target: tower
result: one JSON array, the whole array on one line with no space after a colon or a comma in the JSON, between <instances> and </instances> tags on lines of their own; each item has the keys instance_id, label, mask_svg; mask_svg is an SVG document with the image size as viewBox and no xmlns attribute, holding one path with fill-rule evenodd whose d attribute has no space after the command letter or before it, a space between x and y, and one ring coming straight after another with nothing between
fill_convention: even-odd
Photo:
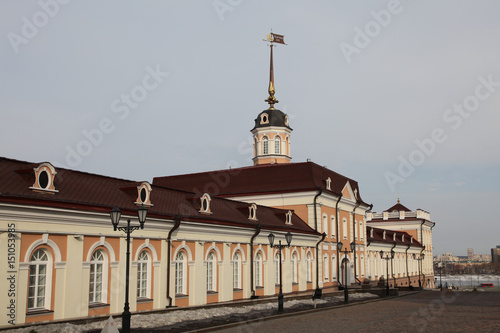
<instances>
[{"instance_id":1,"label":"tower","mask_svg":"<svg viewBox=\"0 0 500 333\"><path fill-rule=\"evenodd\" d=\"M255 125L251 132L253 134L254 146L254 156L253 160L255 165L278 163L290 163L291 159L290 154L290 136L292 129L289 125L289 119L287 115L281 111L274 108L274 105L279 102L275 97L273 62L273 51L274 43L284 44L284 36L271 33L264 41L270 42L270 78L268 91L270 95L265 101L269 103L269 108L261 112L255 120Z\"/></svg>"}]
</instances>

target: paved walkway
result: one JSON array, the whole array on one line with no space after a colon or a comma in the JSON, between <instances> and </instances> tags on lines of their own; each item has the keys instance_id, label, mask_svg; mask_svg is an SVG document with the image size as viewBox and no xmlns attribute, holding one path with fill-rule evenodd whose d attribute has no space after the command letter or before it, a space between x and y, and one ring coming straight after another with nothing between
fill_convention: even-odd
<instances>
[{"instance_id":1,"label":"paved walkway","mask_svg":"<svg viewBox=\"0 0 500 333\"><path fill-rule=\"evenodd\" d=\"M327 310L311 312L306 314L298 314L267 320L261 320L221 330L215 330L215 332L256 332L260 333L275 332L408 332L500 332L500 292L451 292L427 291L421 293L390 299Z\"/></svg>"}]
</instances>

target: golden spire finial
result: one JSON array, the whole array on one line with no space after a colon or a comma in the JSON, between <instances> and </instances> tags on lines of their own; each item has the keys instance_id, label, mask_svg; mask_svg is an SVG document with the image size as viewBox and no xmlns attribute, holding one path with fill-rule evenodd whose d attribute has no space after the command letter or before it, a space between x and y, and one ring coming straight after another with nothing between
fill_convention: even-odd
<instances>
[{"instance_id":1,"label":"golden spire finial","mask_svg":"<svg viewBox=\"0 0 500 333\"><path fill-rule=\"evenodd\" d=\"M284 42L284 35L276 35L271 32L264 41L269 42L270 48L270 78L268 91L270 96L265 100L270 105L269 110L273 110L275 104L279 102L275 97L274 77L273 64L273 43L278 43L286 45Z\"/></svg>"},{"instance_id":2,"label":"golden spire finial","mask_svg":"<svg viewBox=\"0 0 500 333\"><path fill-rule=\"evenodd\" d=\"M399 205L400 202L400 198L398 197L397 202Z\"/></svg>"}]
</instances>

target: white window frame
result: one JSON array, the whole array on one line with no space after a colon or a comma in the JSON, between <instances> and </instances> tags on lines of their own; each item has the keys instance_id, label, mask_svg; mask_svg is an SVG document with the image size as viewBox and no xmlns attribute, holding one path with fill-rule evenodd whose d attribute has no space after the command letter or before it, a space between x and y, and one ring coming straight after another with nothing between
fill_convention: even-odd
<instances>
[{"instance_id":1,"label":"white window frame","mask_svg":"<svg viewBox=\"0 0 500 333\"><path fill-rule=\"evenodd\" d=\"M187 254L183 251L179 251L176 256L175 261L175 290L177 295L187 295Z\"/></svg>"},{"instance_id":2,"label":"white window frame","mask_svg":"<svg viewBox=\"0 0 500 333\"><path fill-rule=\"evenodd\" d=\"M262 271L262 259L263 257L260 251L258 251L255 256L254 266L255 268L255 283L256 287L261 287L263 286Z\"/></svg>"},{"instance_id":3,"label":"white window frame","mask_svg":"<svg viewBox=\"0 0 500 333\"><path fill-rule=\"evenodd\" d=\"M275 274L275 285L279 285L280 281L279 270L280 270L279 253L277 250L274 256L274 268Z\"/></svg>"},{"instance_id":4,"label":"white window frame","mask_svg":"<svg viewBox=\"0 0 500 333\"><path fill-rule=\"evenodd\" d=\"M263 140L262 144L263 146L263 150L262 148L263 155L268 155L269 153L269 141L267 137L264 137Z\"/></svg>"},{"instance_id":5,"label":"white window frame","mask_svg":"<svg viewBox=\"0 0 500 333\"><path fill-rule=\"evenodd\" d=\"M343 218L343 238L345 241L348 237L348 232L347 219L345 218Z\"/></svg>"},{"instance_id":6,"label":"white window frame","mask_svg":"<svg viewBox=\"0 0 500 333\"><path fill-rule=\"evenodd\" d=\"M280 149L281 144L281 140L279 136L277 136L279 135L275 136L274 141L274 153L276 154L280 154L281 149Z\"/></svg>"},{"instance_id":7,"label":"white window frame","mask_svg":"<svg viewBox=\"0 0 500 333\"><path fill-rule=\"evenodd\" d=\"M241 278L242 277L241 272L241 255L239 252L235 252L233 256L233 262L232 260L233 268L233 289L242 289Z\"/></svg>"},{"instance_id":8,"label":"white window frame","mask_svg":"<svg viewBox=\"0 0 500 333\"><path fill-rule=\"evenodd\" d=\"M90 265L90 272L89 295L89 304L98 303L107 303L108 271L108 267L107 256L106 252L102 249L96 249L92 254ZM101 274L99 278L98 273L99 268L101 269ZM101 258L96 257L100 254Z\"/></svg>"},{"instance_id":9,"label":"white window frame","mask_svg":"<svg viewBox=\"0 0 500 333\"><path fill-rule=\"evenodd\" d=\"M336 278L336 270L337 266L336 257L334 253L331 258L331 269L332 283Z\"/></svg>"},{"instance_id":10,"label":"white window frame","mask_svg":"<svg viewBox=\"0 0 500 333\"><path fill-rule=\"evenodd\" d=\"M28 311L32 311L42 309L50 309L51 299L52 273L52 256L48 250L40 248L33 252L30 258L29 269L28 302ZM45 273L42 273L44 269Z\"/></svg>"},{"instance_id":11,"label":"white window frame","mask_svg":"<svg viewBox=\"0 0 500 333\"><path fill-rule=\"evenodd\" d=\"M324 281L327 282L329 281L329 259L327 255L326 254L323 258L323 269Z\"/></svg>"},{"instance_id":12,"label":"white window frame","mask_svg":"<svg viewBox=\"0 0 500 333\"><path fill-rule=\"evenodd\" d=\"M311 268L312 262L312 258L310 253L307 253L306 256L306 278L307 282L312 282L312 266Z\"/></svg>"},{"instance_id":13,"label":"white window frame","mask_svg":"<svg viewBox=\"0 0 500 333\"><path fill-rule=\"evenodd\" d=\"M208 254L207 259L207 275L206 288L207 292L217 292L217 257L215 252L213 251L212 251Z\"/></svg>"},{"instance_id":14,"label":"white window frame","mask_svg":"<svg viewBox=\"0 0 500 333\"><path fill-rule=\"evenodd\" d=\"M328 219L327 214L323 214L323 218L322 216L323 221L322 226L323 230L322 230L327 236L328 234Z\"/></svg>"},{"instance_id":15,"label":"white window frame","mask_svg":"<svg viewBox=\"0 0 500 333\"><path fill-rule=\"evenodd\" d=\"M330 217L331 233L331 237L334 238L336 237L336 230L335 223L335 219L334 215L331 215Z\"/></svg>"},{"instance_id":16,"label":"white window frame","mask_svg":"<svg viewBox=\"0 0 500 333\"><path fill-rule=\"evenodd\" d=\"M139 253L137 261L137 299L144 298L149 299L151 296L151 282L150 284L151 278L151 254L146 250L144 250Z\"/></svg>"},{"instance_id":17,"label":"white window frame","mask_svg":"<svg viewBox=\"0 0 500 333\"><path fill-rule=\"evenodd\" d=\"M291 264L292 282L294 284L298 283L298 257L296 252L294 252L291 257Z\"/></svg>"}]
</instances>

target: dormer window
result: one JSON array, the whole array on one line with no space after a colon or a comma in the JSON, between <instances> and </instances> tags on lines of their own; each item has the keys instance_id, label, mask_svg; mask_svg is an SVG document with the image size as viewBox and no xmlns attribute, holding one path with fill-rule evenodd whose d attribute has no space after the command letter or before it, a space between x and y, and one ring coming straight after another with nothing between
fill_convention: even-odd
<instances>
[{"instance_id":1,"label":"dormer window","mask_svg":"<svg viewBox=\"0 0 500 333\"><path fill-rule=\"evenodd\" d=\"M285 126L289 126L289 119L288 115L285 115L284 122Z\"/></svg>"},{"instance_id":2,"label":"dormer window","mask_svg":"<svg viewBox=\"0 0 500 333\"><path fill-rule=\"evenodd\" d=\"M413 235L410 239L410 242L413 243Z\"/></svg>"},{"instance_id":3,"label":"dormer window","mask_svg":"<svg viewBox=\"0 0 500 333\"><path fill-rule=\"evenodd\" d=\"M370 237L373 238L373 230L374 232L373 228L370 228Z\"/></svg>"},{"instance_id":4,"label":"dormer window","mask_svg":"<svg viewBox=\"0 0 500 333\"><path fill-rule=\"evenodd\" d=\"M201 198L201 205L200 210L199 212L203 214L212 214L210 207L210 205L211 199L209 194L207 193L205 193Z\"/></svg>"},{"instance_id":5,"label":"dormer window","mask_svg":"<svg viewBox=\"0 0 500 333\"><path fill-rule=\"evenodd\" d=\"M257 220L256 216L256 212L257 208L256 204L252 204L249 208L249 219L252 220Z\"/></svg>"},{"instance_id":6,"label":"dormer window","mask_svg":"<svg viewBox=\"0 0 500 333\"><path fill-rule=\"evenodd\" d=\"M49 163L42 163L38 168L34 168L35 178L35 182L30 189L36 191L52 193L56 193L59 191L55 189L54 182L55 176L57 173L54 167Z\"/></svg>"},{"instance_id":7,"label":"dormer window","mask_svg":"<svg viewBox=\"0 0 500 333\"><path fill-rule=\"evenodd\" d=\"M386 231L383 231L383 239L386 239Z\"/></svg>"},{"instance_id":8,"label":"dormer window","mask_svg":"<svg viewBox=\"0 0 500 333\"><path fill-rule=\"evenodd\" d=\"M260 117L261 117L260 124L265 124L269 123L269 117L267 113L262 113Z\"/></svg>"},{"instance_id":9,"label":"dormer window","mask_svg":"<svg viewBox=\"0 0 500 333\"><path fill-rule=\"evenodd\" d=\"M326 189L329 190L331 190L331 179L329 176L325 181L326 185Z\"/></svg>"},{"instance_id":10,"label":"dormer window","mask_svg":"<svg viewBox=\"0 0 500 333\"><path fill-rule=\"evenodd\" d=\"M394 233L393 236L393 241L396 241L396 233Z\"/></svg>"},{"instance_id":11,"label":"dormer window","mask_svg":"<svg viewBox=\"0 0 500 333\"><path fill-rule=\"evenodd\" d=\"M404 242L404 233L402 236L402 242Z\"/></svg>"},{"instance_id":12,"label":"dormer window","mask_svg":"<svg viewBox=\"0 0 500 333\"><path fill-rule=\"evenodd\" d=\"M356 188L354 191L354 195L357 200L358 193L358 191Z\"/></svg>"},{"instance_id":13,"label":"dormer window","mask_svg":"<svg viewBox=\"0 0 500 333\"><path fill-rule=\"evenodd\" d=\"M137 187L138 192L138 196L135 203L136 205L153 206L151 203L150 196L152 190L151 185L147 182L143 182L142 184Z\"/></svg>"},{"instance_id":14,"label":"dormer window","mask_svg":"<svg viewBox=\"0 0 500 333\"><path fill-rule=\"evenodd\" d=\"M292 223L292 215L293 215L292 211L289 210L286 214L286 222L284 223L291 225Z\"/></svg>"}]
</instances>

